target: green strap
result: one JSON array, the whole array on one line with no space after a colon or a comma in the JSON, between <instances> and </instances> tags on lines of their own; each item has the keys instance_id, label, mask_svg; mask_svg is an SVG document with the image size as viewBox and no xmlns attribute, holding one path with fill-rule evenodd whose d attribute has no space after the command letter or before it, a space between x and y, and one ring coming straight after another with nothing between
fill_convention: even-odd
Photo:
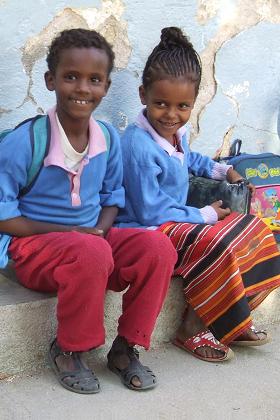
<instances>
[{"instance_id":1,"label":"green strap","mask_svg":"<svg viewBox=\"0 0 280 420\"><path fill-rule=\"evenodd\" d=\"M97 122L102 130L104 136L106 141L107 151L107 161L109 157L110 147L110 134L108 129L106 125L102 122L98 120L97 121Z\"/></svg>"},{"instance_id":2,"label":"green strap","mask_svg":"<svg viewBox=\"0 0 280 420\"><path fill-rule=\"evenodd\" d=\"M31 134L33 137L33 149L32 162L27 175L27 184L24 190L28 190L29 187L37 176L39 172L46 154L46 151L48 139L48 132L47 121L48 117L45 115L37 118L32 122L31 129ZM102 131L106 141L107 151L106 150L108 160L110 148L110 134L108 129L106 125L101 121L97 121Z\"/></svg>"},{"instance_id":3,"label":"green strap","mask_svg":"<svg viewBox=\"0 0 280 420\"><path fill-rule=\"evenodd\" d=\"M10 133L14 130L12 129L7 129L3 130L0 134L0 142Z\"/></svg>"},{"instance_id":4,"label":"green strap","mask_svg":"<svg viewBox=\"0 0 280 420\"><path fill-rule=\"evenodd\" d=\"M33 137L33 149L32 162L30 167L28 171L26 189L30 185L35 178L39 172L43 162L45 156L47 144L48 135L47 122L47 116L43 116L34 120L31 126L32 133Z\"/></svg>"}]
</instances>

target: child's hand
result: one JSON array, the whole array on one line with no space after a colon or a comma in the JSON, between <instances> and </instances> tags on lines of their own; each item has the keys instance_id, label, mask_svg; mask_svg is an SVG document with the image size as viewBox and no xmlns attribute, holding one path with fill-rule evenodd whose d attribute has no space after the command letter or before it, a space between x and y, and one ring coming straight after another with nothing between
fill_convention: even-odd
<instances>
[{"instance_id":1,"label":"child's hand","mask_svg":"<svg viewBox=\"0 0 280 420\"><path fill-rule=\"evenodd\" d=\"M237 171L232 168L228 169L226 176L227 181L232 184L237 183L243 180L243 178Z\"/></svg>"},{"instance_id":2,"label":"child's hand","mask_svg":"<svg viewBox=\"0 0 280 420\"><path fill-rule=\"evenodd\" d=\"M218 217L218 220L222 220L231 213L231 211L228 207L225 209L224 209L221 207L223 203L222 200L219 200L215 202L211 204L211 205L216 212Z\"/></svg>"},{"instance_id":3,"label":"child's hand","mask_svg":"<svg viewBox=\"0 0 280 420\"><path fill-rule=\"evenodd\" d=\"M94 235L104 237L104 231L102 229L98 229L94 227L89 227L75 226L73 229L73 230L81 233L85 233Z\"/></svg>"},{"instance_id":4,"label":"child's hand","mask_svg":"<svg viewBox=\"0 0 280 420\"><path fill-rule=\"evenodd\" d=\"M227 175L226 178L228 182L232 184L244 181L244 179L237 171L232 168L231 168L227 171ZM254 195L256 190L254 185L250 183L247 180L247 188L249 189L252 196Z\"/></svg>"}]
</instances>

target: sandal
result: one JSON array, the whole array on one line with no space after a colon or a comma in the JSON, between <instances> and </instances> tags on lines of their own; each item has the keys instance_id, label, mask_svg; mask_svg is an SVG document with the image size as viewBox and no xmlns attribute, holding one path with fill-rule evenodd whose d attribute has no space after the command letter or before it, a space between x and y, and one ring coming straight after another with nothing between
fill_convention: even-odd
<instances>
[{"instance_id":1,"label":"sandal","mask_svg":"<svg viewBox=\"0 0 280 420\"><path fill-rule=\"evenodd\" d=\"M130 389L134 390L139 391L145 390L153 388L157 385L157 381L156 377L152 371L148 367L141 364L139 360L139 353L134 347L130 347L125 351L130 360L129 364L126 368L122 369L117 368L114 364L114 358L118 352L111 349L107 355L108 363L107 365L110 370L116 374L121 378L123 384ZM132 378L135 377L136 375L141 383L141 387L134 386L131 382Z\"/></svg>"},{"instance_id":2,"label":"sandal","mask_svg":"<svg viewBox=\"0 0 280 420\"><path fill-rule=\"evenodd\" d=\"M81 360L80 356L80 352L63 352L55 339L51 344L48 356L50 364L60 384L65 388L73 392L84 394L91 394L100 392L100 384L98 379L96 375L89 369L84 366ZM73 358L72 359L76 370L70 371L61 371L56 363L56 358L61 355Z\"/></svg>"},{"instance_id":3,"label":"sandal","mask_svg":"<svg viewBox=\"0 0 280 420\"><path fill-rule=\"evenodd\" d=\"M199 332L199 333L185 340L184 342L177 338L174 339L172 343L178 347L190 353L195 357L201 360L209 362L221 362L232 359L234 356L234 352L227 346L219 342L209 330ZM220 351L224 353L221 357L208 357L197 354L196 350L202 347L209 347L216 350Z\"/></svg>"},{"instance_id":4,"label":"sandal","mask_svg":"<svg viewBox=\"0 0 280 420\"><path fill-rule=\"evenodd\" d=\"M230 343L231 345L240 346L260 346L266 344L271 341L271 337L269 333L265 330L258 330L253 326L250 327L250 329L260 338L257 340L234 340ZM261 335L263 335L263 338L261 338Z\"/></svg>"}]
</instances>

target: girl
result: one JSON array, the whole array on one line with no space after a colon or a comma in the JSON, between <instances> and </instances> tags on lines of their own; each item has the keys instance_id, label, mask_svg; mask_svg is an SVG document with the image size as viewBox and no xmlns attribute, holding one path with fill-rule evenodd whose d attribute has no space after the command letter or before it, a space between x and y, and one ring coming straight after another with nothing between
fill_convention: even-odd
<instances>
[{"instance_id":1,"label":"girl","mask_svg":"<svg viewBox=\"0 0 280 420\"><path fill-rule=\"evenodd\" d=\"M221 200L202 208L186 206L189 173L219 180L226 179L232 184L242 181L241 176L228 165L219 164L207 157L190 151L185 126L189 119L197 96L201 79L201 64L199 56L189 41L177 27L162 29L161 39L148 58L143 74L143 83L139 91L142 104L146 106L138 117L136 123L127 128L121 141L124 164L124 184L126 192L126 205L118 217L119 226L146 227L164 232L171 240L178 253L178 260L174 274L184 277L186 286L184 290L188 305L183 322L173 343L203 360L216 362L230 359L233 354L228 344L251 345L261 345L270 341L267 332L254 330L250 311L261 303L268 294L280 284L280 256L273 237L261 220L251 215L231 213L229 208L223 209ZM248 185L253 193L255 187Z\"/></svg>"},{"instance_id":2,"label":"girl","mask_svg":"<svg viewBox=\"0 0 280 420\"><path fill-rule=\"evenodd\" d=\"M124 206L124 193L122 183L122 161L118 135L111 125L106 125L106 131L110 138L110 146L106 141L104 133L92 114L108 91L114 60L114 54L108 42L97 32L83 29L64 30L53 40L47 56L48 70L45 75L47 89L56 93L56 106L48 112L47 123L42 129L42 136L48 135L50 139L49 150L42 167L31 189L24 195L17 194L26 184L27 172L32 156L30 122L26 122L5 137L1 144L0 163L0 231L11 236L9 249L19 281L27 288L47 292L57 292L58 299L57 308L58 327L56 338L50 346L49 355L51 365L61 385L71 391L86 394L100 392L99 380L83 361L83 353L104 344L105 334L103 322L105 292L109 289L120 292L126 289L123 298L123 311L119 321L117 336L108 355L108 368L117 374L128 388L135 390L153 388L157 382L153 372L141 364L134 344L149 348L150 337L167 290L176 259L176 253L169 240L160 232L148 232L142 229L119 229L111 227L119 207Z\"/></svg>"}]
</instances>

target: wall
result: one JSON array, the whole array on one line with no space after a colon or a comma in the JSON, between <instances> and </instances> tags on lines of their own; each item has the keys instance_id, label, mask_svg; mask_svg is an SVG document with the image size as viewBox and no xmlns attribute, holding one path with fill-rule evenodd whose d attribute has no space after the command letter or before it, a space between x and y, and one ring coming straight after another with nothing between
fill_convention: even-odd
<instances>
[{"instance_id":1,"label":"wall","mask_svg":"<svg viewBox=\"0 0 280 420\"><path fill-rule=\"evenodd\" d=\"M141 72L151 48L158 42L161 28L167 26L179 26L189 35L203 62L203 78L199 96L191 120L192 148L213 156L219 146L226 152L231 140L238 137L243 139L243 150L249 152L271 151L280 154L280 143L278 135L278 120L280 100L280 4L279 0L156 0L90 0L34 0L0 0L0 129L7 128L28 117L47 110L54 102L54 96L44 88L43 75L46 69L45 58L46 48L53 36L64 28L79 27L91 28L99 31L113 44L116 55L116 69L113 74L113 84L107 97L95 115L112 122L121 131L134 119L140 108L138 97L138 87L141 81Z\"/></svg>"}]
</instances>

